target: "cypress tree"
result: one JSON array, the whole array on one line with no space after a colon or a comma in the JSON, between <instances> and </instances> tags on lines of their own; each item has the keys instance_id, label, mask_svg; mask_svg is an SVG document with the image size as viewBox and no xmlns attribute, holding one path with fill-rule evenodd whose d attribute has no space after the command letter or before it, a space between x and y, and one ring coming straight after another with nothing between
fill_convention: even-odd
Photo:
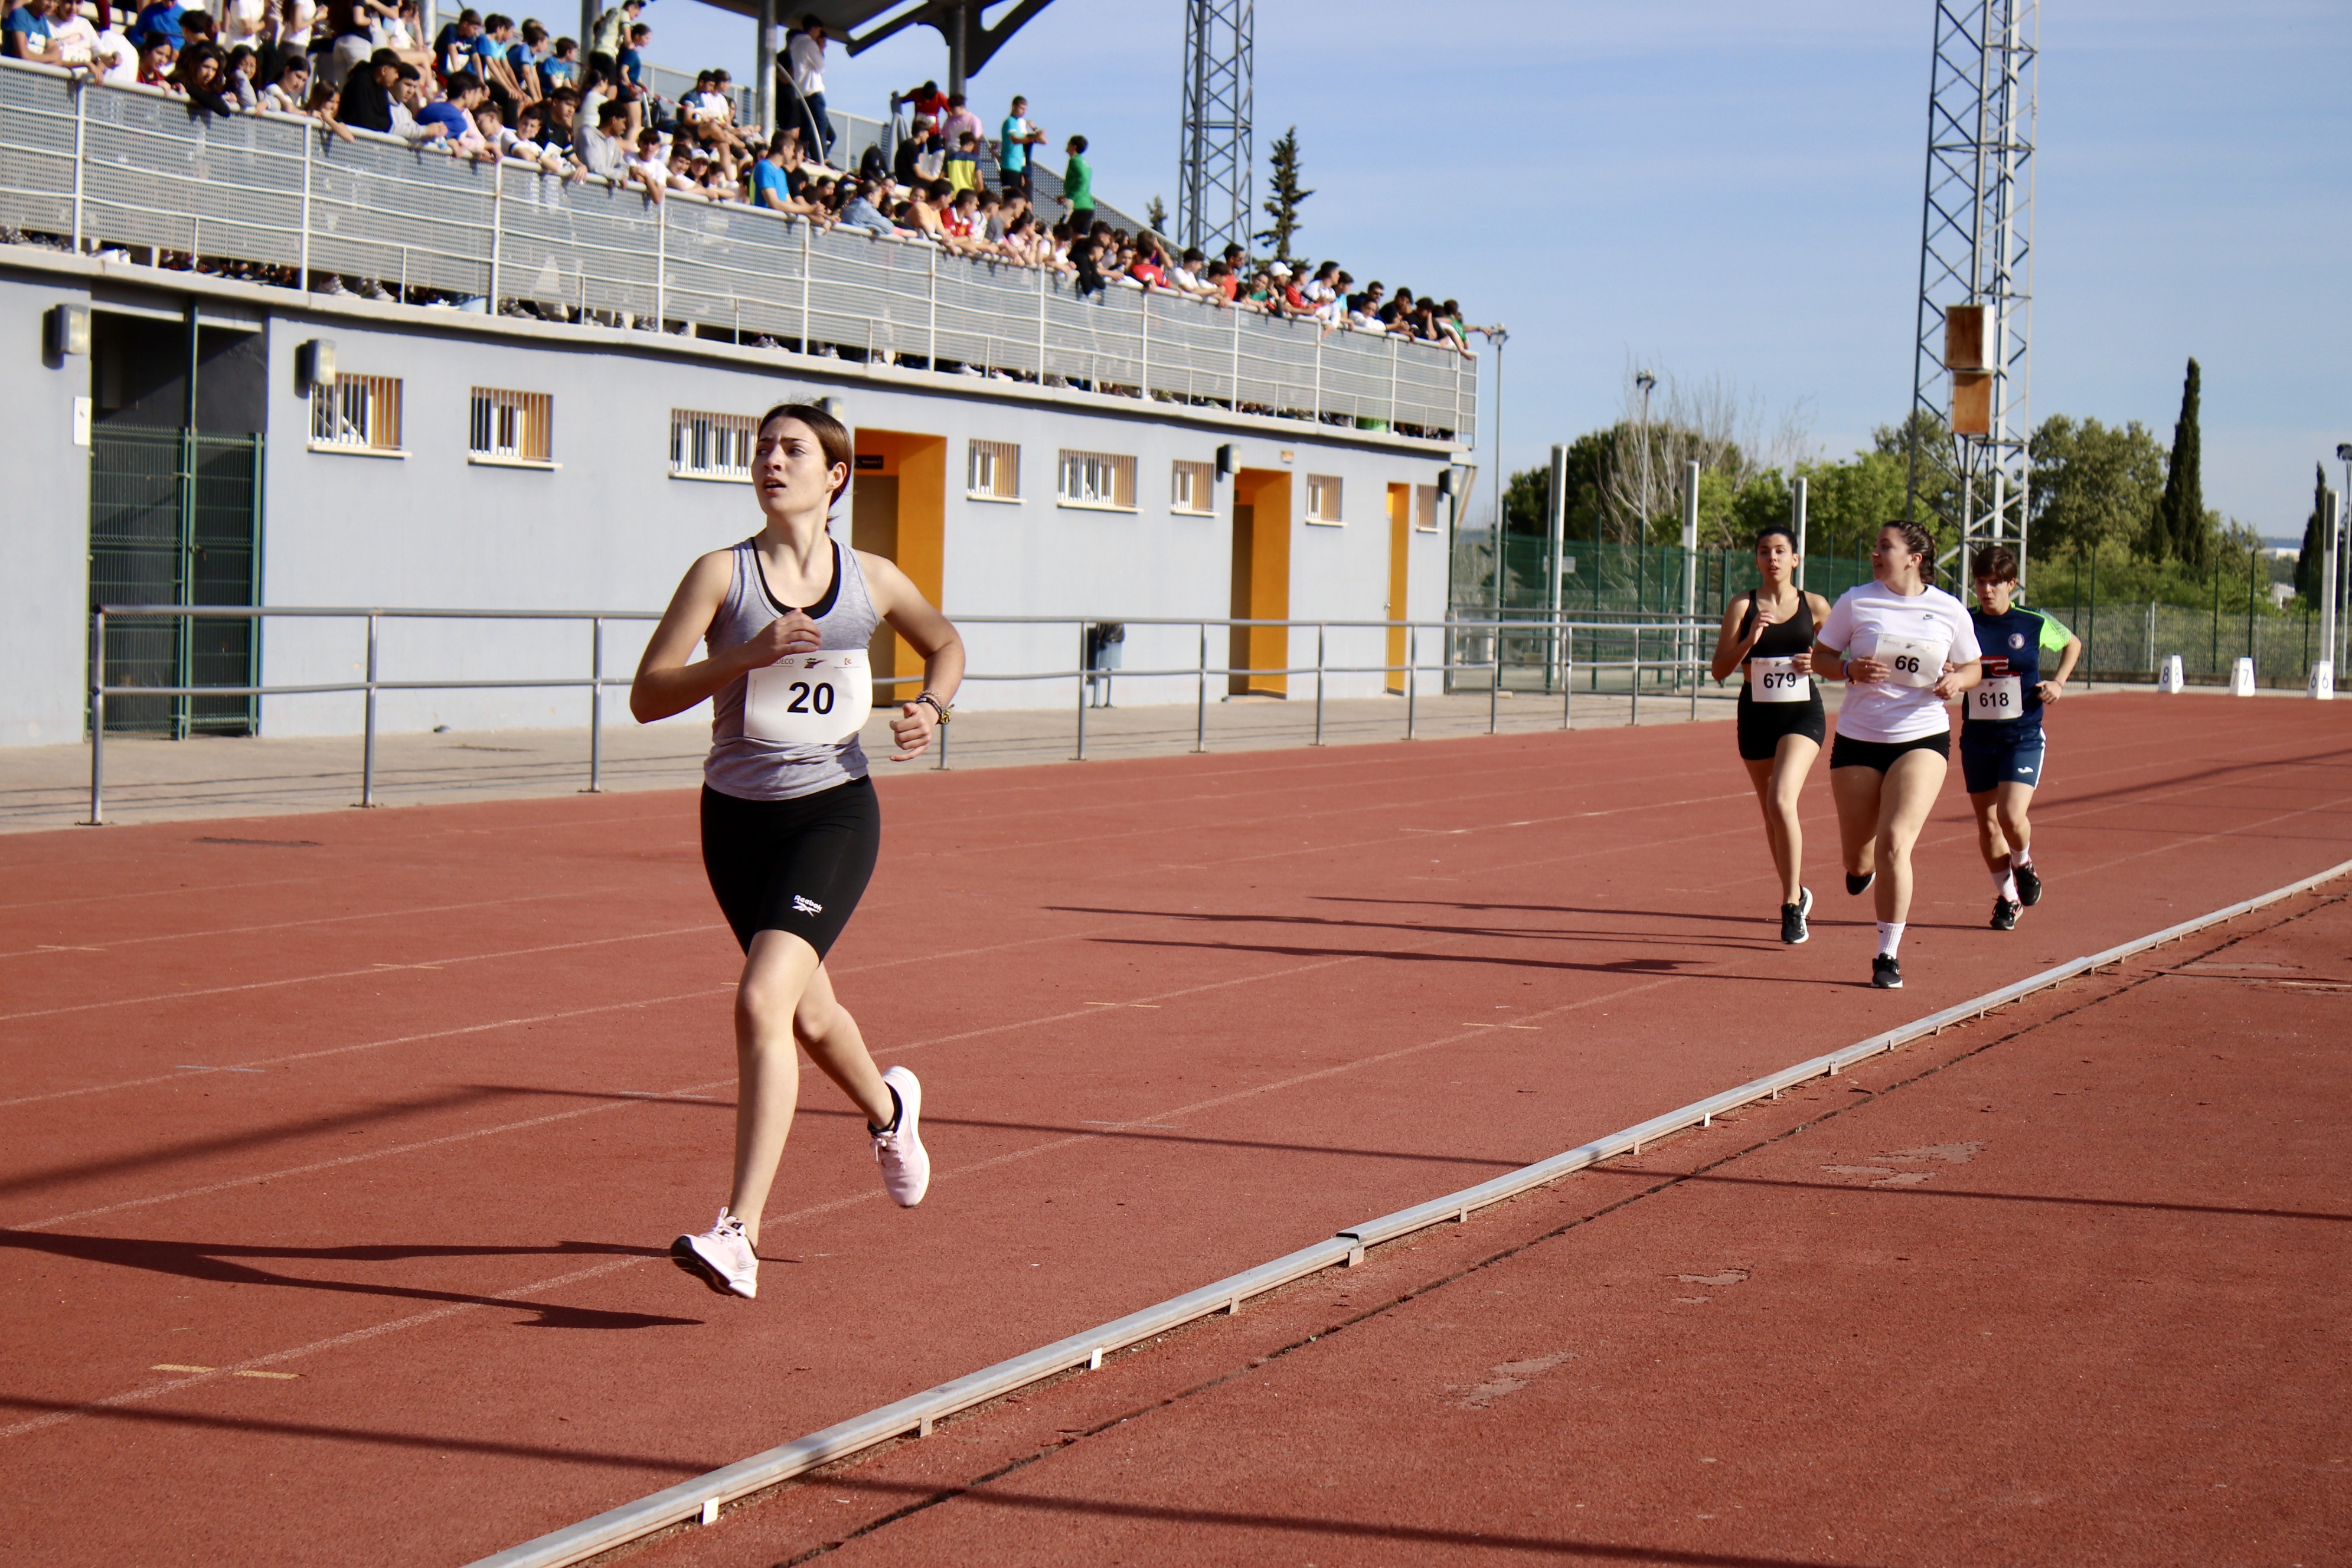
<instances>
[{"instance_id":1,"label":"cypress tree","mask_svg":"<svg viewBox=\"0 0 2352 1568\"><path fill-rule=\"evenodd\" d=\"M2297 594L2307 605L2318 606L2322 590L2321 574L2325 568L2324 525L2327 488L2325 463L2315 463L2315 479L2313 510L2307 521L2295 567L2294 582Z\"/></svg>"},{"instance_id":2,"label":"cypress tree","mask_svg":"<svg viewBox=\"0 0 2352 1568\"><path fill-rule=\"evenodd\" d=\"M1315 193L1300 186L1300 165L1298 142L1295 124L1275 142L1271 153L1272 193L1261 207L1273 222L1270 229L1255 234L1254 239L1271 245L1273 258L1288 263L1293 260L1291 246L1303 226L1298 215L1302 203Z\"/></svg>"},{"instance_id":3,"label":"cypress tree","mask_svg":"<svg viewBox=\"0 0 2352 1568\"><path fill-rule=\"evenodd\" d=\"M2158 502L2150 541L2156 559L2174 558L2196 572L2203 572L2210 563L2210 526L2202 501L2200 419L2200 368L2193 356L2188 362L2179 418L2177 422L2164 490Z\"/></svg>"}]
</instances>

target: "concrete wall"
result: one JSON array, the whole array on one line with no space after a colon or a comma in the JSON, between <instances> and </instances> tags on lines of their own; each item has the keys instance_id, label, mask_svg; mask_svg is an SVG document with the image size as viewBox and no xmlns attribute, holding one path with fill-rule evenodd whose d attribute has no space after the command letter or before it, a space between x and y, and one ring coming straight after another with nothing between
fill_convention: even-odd
<instances>
[{"instance_id":1,"label":"concrete wall","mask_svg":"<svg viewBox=\"0 0 2352 1568\"><path fill-rule=\"evenodd\" d=\"M662 339L320 300L204 280L168 289L173 276L58 258L52 268L109 272L104 289L148 287L156 306L184 309L186 288L238 296L224 305L266 310L269 426L261 601L268 605L658 610L693 557L755 532L761 521L748 485L675 479L667 471L671 408L754 415L779 402L833 395L854 427L946 437L948 466L941 590L950 616L1224 616L1229 604L1231 484L1218 485L1214 517L1170 511L1171 464L1236 446L1239 466L1292 474L1290 615L1377 620L1389 595L1388 483L1433 484L1449 457L1444 447L1369 433ZM0 636L20 679L0 692L0 736L13 744L79 736L88 464L71 457L30 468L7 510ZM587 625L386 620L380 628L380 676L413 680L584 677L590 665ZM404 457L313 450L297 352L316 338L333 342L341 373L402 380ZM72 395L87 392L87 361L41 368L36 342L42 304L77 292L69 279L27 279L0 260L0 351L16 356L20 421L41 434L26 449L65 454ZM584 690L385 692L379 722L389 731L580 725L588 714ZM500 468L467 460L471 387L552 394L552 469ZM365 626L357 621L272 620L263 634L266 683L356 680L365 669ZM1076 627L967 625L976 671L1070 670L1078 660ZM1063 447L1135 456L1137 509L1113 513L1056 504L1057 455ZM362 721L360 696L271 697L262 703L264 734L350 734ZM1021 446L1021 500L1001 502L965 495L967 442L976 438ZM1195 666L1201 648L1197 628L1136 626L1123 652L1129 668ZM1445 605L1444 533L1412 535L1411 614L1435 620ZM973 706L1040 707L1075 700L1075 681L972 682L961 700ZM1304 521L1308 473L1342 479L1343 520L1335 527ZM606 631L605 671L626 676L650 625L618 622ZM1386 656L1380 632L1332 633L1331 663L1377 664ZM1122 680L1120 701L1192 701L1195 679ZM1329 696L1374 695L1382 676L1331 677ZM1293 663L1313 662L1315 634L1291 636ZM1222 633L1211 634L1210 662L1223 662ZM616 691L607 719L627 721Z\"/></svg>"},{"instance_id":2,"label":"concrete wall","mask_svg":"<svg viewBox=\"0 0 2352 1568\"><path fill-rule=\"evenodd\" d=\"M73 279L0 278L0 386L5 386L14 452L0 522L0 745L78 742L85 731L88 623L89 447L74 443L74 404L90 394L89 356L49 360L43 353L44 317L55 305L88 303L89 289Z\"/></svg>"}]
</instances>

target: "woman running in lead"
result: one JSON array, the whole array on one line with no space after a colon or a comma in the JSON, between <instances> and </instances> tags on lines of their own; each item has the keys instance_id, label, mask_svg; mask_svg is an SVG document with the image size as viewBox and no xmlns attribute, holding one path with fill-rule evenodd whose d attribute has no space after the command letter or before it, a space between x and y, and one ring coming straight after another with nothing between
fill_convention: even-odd
<instances>
[{"instance_id":1,"label":"woman running in lead","mask_svg":"<svg viewBox=\"0 0 2352 1568\"><path fill-rule=\"evenodd\" d=\"M1797 803L1825 734L1824 707L1811 669L1815 629L1831 612L1827 599L1796 587L1791 578L1799 562L1793 531L1775 524L1759 531L1755 543L1759 588L1733 597L1726 609L1711 668L1718 683L1742 664L1747 668L1738 706L1738 749L1758 795L1781 891L1781 941L1791 945L1806 942L1812 895L1801 883L1802 838Z\"/></svg>"},{"instance_id":2,"label":"woman running in lead","mask_svg":"<svg viewBox=\"0 0 2352 1568\"><path fill-rule=\"evenodd\" d=\"M948 715L965 665L958 633L889 561L841 547L827 532L827 515L849 483L855 452L848 431L823 409L793 404L771 410L760 424L751 468L765 526L749 540L696 561L649 642L631 691L633 715L647 722L713 699L713 738L700 804L701 850L709 884L746 956L734 1009L739 1079L732 1192L712 1228L673 1242L674 1261L719 1293L755 1297L760 1223L796 1107L799 1075L795 1041L865 1115L887 1191L903 1207L919 1203L930 1168L919 1138L920 1084L903 1066L877 1073L856 1021L836 999L823 961L859 900L878 857L879 813L857 734L872 700L865 649L884 620L923 657L926 688L890 721L898 762L920 754ZM698 640L708 658L688 662Z\"/></svg>"},{"instance_id":3,"label":"woman running in lead","mask_svg":"<svg viewBox=\"0 0 2352 1568\"><path fill-rule=\"evenodd\" d=\"M1933 540L1922 526L1901 521L1881 528L1874 552L1874 581L1843 593L1817 636L1813 667L1825 679L1847 680L1831 756L1832 788L1840 821L1848 894L1855 896L1876 882L1877 946L1871 983L1881 989L1902 987L1898 951L1913 891L1910 853L1947 774L1950 743L1948 700L1979 683L1981 657L1969 616L1957 599L1932 585Z\"/></svg>"},{"instance_id":4,"label":"woman running in lead","mask_svg":"<svg viewBox=\"0 0 2352 1568\"><path fill-rule=\"evenodd\" d=\"M2042 888L2031 856L2029 811L2045 755L2042 708L2059 700L2082 652L2083 643L2053 616L2013 604L2020 563L2007 547L1995 546L1977 555L1971 567L1976 605L1969 614L1983 657L1984 678L1963 703L1960 751L1964 779L1977 821L1980 851L1997 887L1990 925L1994 930L2014 930L2022 909L2039 902ZM2042 679L2041 659L2053 651L2060 656L2056 674Z\"/></svg>"}]
</instances>

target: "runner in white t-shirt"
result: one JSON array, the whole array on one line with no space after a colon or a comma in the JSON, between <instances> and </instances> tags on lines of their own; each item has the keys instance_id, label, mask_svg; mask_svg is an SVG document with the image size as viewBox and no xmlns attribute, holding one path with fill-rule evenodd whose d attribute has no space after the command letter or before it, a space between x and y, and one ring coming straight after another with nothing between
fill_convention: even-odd
<instances>
[{"instance_id":1,"label":"runner in white t-shirt","mask_svg":"<svg viewBox=\"0 0 2352 1568\"><path fill-rule=\"evenodd\" d=\"M1969 616L1958 600L1927 583L1933 561L1934 540L1919 524L1903 521L1882 527L1873 555L1874 581L1843 594L1817 635L1812 668L1817 674L1848 682L1831 752L1832 788L1840 820L1849 895L1876 883L1878 945L1871 983L1881 989L1902 987L1898 953L1912 892L1910 853L1945 779L1950 749L1950 717L1944 704L1981 679L1980 652Z\"/></svg>"}]
</instances>

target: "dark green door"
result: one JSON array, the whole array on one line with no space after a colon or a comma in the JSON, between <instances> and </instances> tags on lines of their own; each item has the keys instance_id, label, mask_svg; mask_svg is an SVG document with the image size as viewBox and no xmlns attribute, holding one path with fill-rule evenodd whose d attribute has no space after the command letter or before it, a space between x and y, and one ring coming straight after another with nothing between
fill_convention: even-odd
<instances>
[{"instance_id":1,"label":"dark green door","mask_svg":"<svg viewBox=\"0 0 2352 1568\"><path fill-rule=\"evenodd\" d=\"M90 604L252 605L260 534L263 437L107 422L92 427L89 535ZM258 681L258 626L250 620L110 616L105 645L105 676L108 686L252 685ZM255 731L258 700L248 697L159 696L111 698L106 703L108 732L184 737L193 733L245 735Z\"/></svg>"}]
</instances>

